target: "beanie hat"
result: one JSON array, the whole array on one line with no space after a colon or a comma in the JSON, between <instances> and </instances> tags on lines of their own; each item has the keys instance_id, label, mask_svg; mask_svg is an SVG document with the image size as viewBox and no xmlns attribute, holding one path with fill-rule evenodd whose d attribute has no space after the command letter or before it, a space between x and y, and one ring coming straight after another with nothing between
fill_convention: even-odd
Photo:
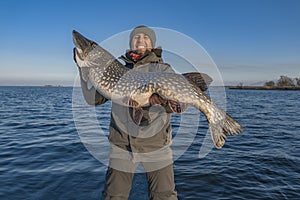
<instances>
[{"instance_id":1,"label":"beanie hat","mask_svg":"<svg viewBox=\"0 0 300 200\"><path fill-rule=\"evenodd\" d=\"M154 47L156 42L156 35L154 31L150 28L146 26L142 25L135 27L130 34L130 39L129 44L130 48L132 48L131 45L132 40L135 35L141 33L148 35L151 41L152 47Z\"/></svg>"}]
</instances>

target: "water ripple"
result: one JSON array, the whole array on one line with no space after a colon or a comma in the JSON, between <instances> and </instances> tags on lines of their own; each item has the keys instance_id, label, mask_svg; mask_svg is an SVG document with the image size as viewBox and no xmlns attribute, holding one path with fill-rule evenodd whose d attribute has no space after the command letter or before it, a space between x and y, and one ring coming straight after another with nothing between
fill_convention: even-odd
<instances>
[{"instance_id":1,"label":"water ripple","mask_svg":"<svg viewBox=\"0 0 300 200\"><path fill-rule=\"evenodd\" d=\"M298 131L300 127L300 114L299 91L259 91L227 90L227 112L244 126L244 130L240 135L228 138L223 148L219 150L214 148L205 157L199 158L199 151L205 139L208 128L207 123L202 114L197 114L199 127L196 134L192 133L193 128L188 122L195 119L195 114L176 115L172 116L173 137L177 137L179 127L184 127L186 131L186 137L178 137L173 148L178 148L186 142L188 138L192 138L192 142L185 152L174 164L176 187L180 199L300 199L300 147ZM72 108L72 88L22 87L0 87L0 117L1 121L0 132L0 177L1 181L0 190L0 199L100 199L105 180L106 166L101 163L89 153L80 139L73 121ZM140 174L135 177L133 185L134 190L131 195L130 199L146 199L147 182L144 175ZM96 108L98 122L107 135L110 117L110 110L108 105ZM88 121L88 113L83 118Z\"/></svg>"}]
</instances>

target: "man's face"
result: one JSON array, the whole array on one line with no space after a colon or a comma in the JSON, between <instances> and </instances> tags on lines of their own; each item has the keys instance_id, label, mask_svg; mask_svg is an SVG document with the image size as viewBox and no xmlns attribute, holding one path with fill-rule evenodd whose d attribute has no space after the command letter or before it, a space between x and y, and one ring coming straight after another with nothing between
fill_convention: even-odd
<instances>
[{"instance_id":1,"label":"man's face","mask_svg":"<svg viewBox=\"0 0 300 200\"><path fill-rule=\"evenodd\" d=\"M153 48L152 45L150 37L148 35L141 33L134 35L133 40L132 38L131 44L132 50L136 50L139 53L144 53L147 49L149 50Z\"/></svg>"}]
</instances>

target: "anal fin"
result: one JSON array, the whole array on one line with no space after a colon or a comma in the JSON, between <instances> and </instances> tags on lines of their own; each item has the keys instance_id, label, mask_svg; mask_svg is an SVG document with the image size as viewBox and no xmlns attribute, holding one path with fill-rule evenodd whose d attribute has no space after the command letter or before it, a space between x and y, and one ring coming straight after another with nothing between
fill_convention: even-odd
<instances>
[{"instance_id":1,"label":"anal fin","mask_svg":"<svg viewBox=\"0 0 300 200\"><path fill-rule=\"evenodd\" d=\"M141 121L143 117L143 111L141 107L134 107L133 110L133 119L136 125L140 125Z\"/></svg>"}]
</instances>

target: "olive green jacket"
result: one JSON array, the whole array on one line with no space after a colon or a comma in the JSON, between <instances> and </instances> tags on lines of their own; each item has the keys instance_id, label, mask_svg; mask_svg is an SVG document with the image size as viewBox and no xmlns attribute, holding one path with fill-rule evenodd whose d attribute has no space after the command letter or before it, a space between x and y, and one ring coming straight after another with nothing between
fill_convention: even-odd
<instances>
[{"instance_id":1,"label":"olive green jacket","mask_svg":"<svg viewBox=\"0 0 300 200\"><path fill-rule=\"evenodd\" d=\"M131 108L122 106L115 103L112 103L109 140L112 145L118 149L116 154L114 157L119 157L122 159L127 159L120 155L120 150L135 153L143 153L156 152L162 149L168 148L170 146L172 137L170 124L171 110L167 105L164 107L158 105L150 107L143 107L143 119L138 127L134 122L132 116L133 109ZM125 66L134 70L145 72L169 72L174 73L173 69L171 68L169 64L164 63L161 57L162 50L160 48L147 51L145 53L137 62L133 61L129 55L130 51L127 51L125 55L119 58L125 62ZM99 105L105 103L107 100L94 88L88 89L86 82L81 77L81 86L86 102L91 105ZM171 155L170 150L168 153L164 153L166 157L160 155L157 159L155 155L150 158L150 162L161 160L170 159ZM83 72L81 71L81 76L82 77Z\"/></svg>"}]
</instances>

